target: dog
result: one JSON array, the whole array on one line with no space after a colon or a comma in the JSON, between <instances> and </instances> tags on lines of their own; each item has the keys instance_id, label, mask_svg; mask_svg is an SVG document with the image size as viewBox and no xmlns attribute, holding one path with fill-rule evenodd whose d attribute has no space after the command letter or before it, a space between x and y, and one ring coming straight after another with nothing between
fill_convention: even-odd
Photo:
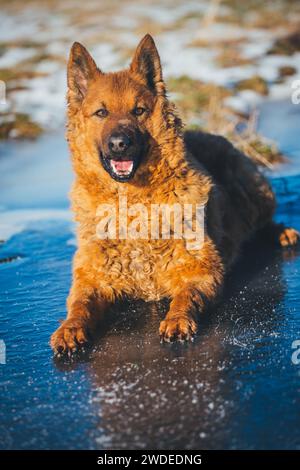
<instances>
[{"instance_id":1,"label":"dog","mask_svg":"<svg viewBox=\"0 0 300 470\"><path fill-rule=\"evenodd\" d=\"M115 73L104 73L97 66L85 47L78 43L73 43L68 64L68 114L67 137L71 153L75 179L71 192L72 206L78 226L77 234L78 246L73 265L73 282L67 302L67 317L52 336L50 343L55 353L71 354L91 340L99 322L111 306L119 299L129 298L156 301L165 298L169 299L169 310L158 328L161 341L190 340L195 335L203 310L219 298L226 274L236 259L243 243L257 232L263 233L282 246L292 246L298 242L299 234L296 230L276 224L272 220L276 205L275 197L268 182L249 158L244 155L223 137L196 131L184 131L181 121L174 106L168 99L159 55L152 37L147 34L138 45L129 68ZM146 208L146 221L150 221L151 206L197 205L203 209L203 233L201 247L187 247L187 240L179 237L127 237L118 229L112 237L113 230L104 236L99 235L100 208L120 207L120 197L126 198L127 204ZM118 220L117 229L123 224ZM197 220L192 216L192 225Z\"/></svg>"}]
</instances>

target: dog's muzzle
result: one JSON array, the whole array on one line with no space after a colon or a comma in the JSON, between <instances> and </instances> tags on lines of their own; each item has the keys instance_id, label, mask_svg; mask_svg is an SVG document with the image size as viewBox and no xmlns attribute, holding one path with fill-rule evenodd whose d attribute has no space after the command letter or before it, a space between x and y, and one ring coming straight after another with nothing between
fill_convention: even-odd
<instances>
[{"instance_id":1,"label":"dog's muzzle","mask_svg":"<svg viewBox=\"0 0 300 470\"><path fill-rule=\"evenodd\" d=\"M145 149L145 146L142 137L131 132L127 132L118 130L111 134L105 142L104 149L100 149L100 158L104 168L110 175L114 179L120 182L124 182L128 181L132 178L140 163L141 157Z\"/></svg>"}]
</instances>

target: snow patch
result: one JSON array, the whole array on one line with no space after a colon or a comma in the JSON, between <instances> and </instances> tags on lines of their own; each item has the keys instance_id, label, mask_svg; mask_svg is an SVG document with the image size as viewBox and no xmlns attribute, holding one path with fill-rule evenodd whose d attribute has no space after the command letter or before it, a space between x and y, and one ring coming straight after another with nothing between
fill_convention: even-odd
<instances>
[{"instance_id":1,"label":"snow patch","mask_svg":"<svg viewBox=\"0 0 300 470\"><path fill-rule=\"evenodd\" d=\"M25 230L34 222L46 221L53 220L60 220L71 221L71 213L66 210L51 210L20 210L8 211L0 212L0 240L4 240L6 241L15 235Z\"/></svg>"}]
</instances>

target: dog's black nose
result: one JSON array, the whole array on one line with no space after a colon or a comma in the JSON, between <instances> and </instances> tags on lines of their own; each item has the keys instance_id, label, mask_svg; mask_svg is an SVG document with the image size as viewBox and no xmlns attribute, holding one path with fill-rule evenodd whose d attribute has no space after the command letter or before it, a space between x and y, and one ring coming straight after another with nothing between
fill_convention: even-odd
<instances>
[{"instance_id":1,"label":"dog's black nose","mask_svg":"<svg viewBox=\"0 0 300 470\"><path fill-rule=\"evenodd\" d=\"M121 153L125 152L130 145L131 143L130 139L126 134L122 133L115 133L110 136L108 144L110 151L114 153Z\"/></svg>"}]
</instances>

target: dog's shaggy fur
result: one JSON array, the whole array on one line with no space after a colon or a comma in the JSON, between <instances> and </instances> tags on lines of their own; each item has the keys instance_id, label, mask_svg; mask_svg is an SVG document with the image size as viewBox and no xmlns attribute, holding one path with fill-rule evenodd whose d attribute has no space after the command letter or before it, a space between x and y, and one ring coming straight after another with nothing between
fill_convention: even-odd
<instances>
[{"instance_id":1,"label":"dog's shaggy fur","mask_svg":"<svg viewBox=\"0 0 300 470\"><path fill-rule=\"evenodd\" d=\"M68 316L51 338L51 345L55 352L72 352L90 339L100 318L115 300L125 297L148 300L171 299L170 308L159 329L162 340L189 339L196 332L198 316L209 302L213 302L221 290L225 274L237 256L243 242L260 229L282 245L294 245L299 237L295 230L277 226L272 221L275 205L274 195L268 183L251 161L222 137L192 131L183 133L181 123L174 108L167 99L159 57L153 40L148 34L139 44L129 70L113 73L104 73L99 70L85 48L76 42L72 48L68 68L68 138L75 175L75 180L71 194L72 204L78 226L78 249L74 258L73 283L67 304ZM118 204L119 191L126 191L128 204L142 203L147 207L154 203L206 204L205 215L206 223L204 243L200 250L188 250L183 239L113 239L101 240L96 236L97 208L101 203ZM131 136L130 157L128 153L116 154L117 163L130 160L131 173L113 172L111 163L114 156L110 152L114 145L111 137L117 130L122 136Z\"/></svg>"}]
</instances>

